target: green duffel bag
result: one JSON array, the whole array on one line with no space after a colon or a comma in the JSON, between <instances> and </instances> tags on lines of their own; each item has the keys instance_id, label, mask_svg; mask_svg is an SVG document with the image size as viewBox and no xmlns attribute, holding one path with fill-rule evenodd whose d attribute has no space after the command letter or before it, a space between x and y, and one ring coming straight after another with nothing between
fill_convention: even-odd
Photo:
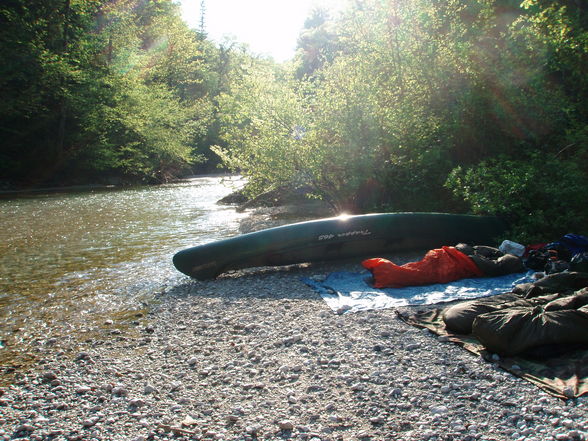
<instances>
[{"instance_id":1,"label":"green duffel bag","mask_svg":"<svg viewBox=\"0 0 588 441\"><path fill-rule=\"evenodd\" d=\"M447 330L461 334L468 334L472 333L472 326L475 319L479 316L488 313L516 307L528 307L532 308L538 305L545 305L560 297L558 293L544 295L532 298L524 298L519 295L512 293L506 293L493 296L481 298L463 302L457 304L446 308L442 314Z\"/></svg>"},{"instance_id":2,"label":"green duffel bag","mask_svg":"<svg viewBox=\"0 0 588 441\"><path fill-rule=\"evenodd\" d=\"M480 315L472 322L472 333L489 351L506 356L512 356L543 345L588 344L588 290L584 289L573 295L553 300L543 306L539 305L534 307L516 306Z\"/></svg>"},{"instance_id":3,"label":"green duffel bag","mask_svg":"<svg viewBox=\"0 0 588 441\"><path fill-rule=\"evenodd\" d=\"M455 305L448 307L443 311L442 316L444 322L448 330L460 334L470 334L472 331L472 325L476 317L483 314L514 306L529 306L533 303L516 294L510 293L506 293L489 297L481 298L469 301L461 302Z\"/></svg>"}]
</instances>

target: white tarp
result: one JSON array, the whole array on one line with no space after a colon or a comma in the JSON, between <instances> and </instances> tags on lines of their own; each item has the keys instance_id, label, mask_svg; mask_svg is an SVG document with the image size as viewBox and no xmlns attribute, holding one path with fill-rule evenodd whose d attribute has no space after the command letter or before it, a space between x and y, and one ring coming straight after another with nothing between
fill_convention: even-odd
<instances>
[{"instance_id":1,"label":"white tarp","mask_svg":"<svg viewBox=\"0 0 588 441\"><path fill-rule=\"evenodd\" d=\"M439 284L401 288L393 288L381 289L375 288L370 284L371 274L367 272L356 273L343 271L331 273L323 280L312 278L304 278L303 282L315 289L322 297L331 309L338 314L422 304L432 304L461 299L465 300L508 292L517 284L532 281L531 272L526 274L521 273L491 278L487 277L464 279L446 284Z\"/></svg>"}]
</instances>

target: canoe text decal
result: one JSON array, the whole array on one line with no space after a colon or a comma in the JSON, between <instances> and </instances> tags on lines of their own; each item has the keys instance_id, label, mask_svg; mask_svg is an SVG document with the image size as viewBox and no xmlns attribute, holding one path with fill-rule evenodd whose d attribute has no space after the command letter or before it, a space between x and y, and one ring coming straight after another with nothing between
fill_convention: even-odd
<instances>
[{"instance_id":1,"label":"canoe text decal","mask_svg":"<svg viewBox=\"0 0 588 441\"><path fill-rule=\"evenodd\" d=\"M336 238L340 238L358 236L368 236L372 234L371 231L367 230L355 230L353 231L344 232L340 233L326 234L320 235L318 238L319 241L330 240Z\"/></svg>"}]
</instances>

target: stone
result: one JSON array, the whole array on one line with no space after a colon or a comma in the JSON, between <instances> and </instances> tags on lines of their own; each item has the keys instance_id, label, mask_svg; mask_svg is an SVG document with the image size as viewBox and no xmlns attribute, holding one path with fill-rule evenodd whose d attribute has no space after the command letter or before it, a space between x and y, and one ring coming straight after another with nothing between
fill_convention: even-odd
<instances>
[{"instance_id":1,"label":"stone","mask_svg":"<svg viewBox=\"0 0 588 441\"><path fill-rule=\"evenodd\" d=\"M262 426L259 424L255 424L253 425L247 426L245 430L246 432L247 433L251 435L256 436L261 432Z\"/></svg>"},{"instance_id":2,"label":"stone","mask_svg":"<svg viewBox=\"0 0 588 441\"><path fill-rule=\"evenodd\" d=\"M449 411L448 410L447 406L441 405L430 406L430 410L432 414L437 415L445 414Z\"/></svg>"},{"instance_id":3,"label":"stone","mask_svg":"<svg viewBox=\"0 0 588 441\"><path fill-rule=\"evenodd\" d=\"M292 431L294 428L294 424L289 420L283 420L278 423L280 430L285 431Z\"/></svg>"},{"instance_id":4,"label":"stone","mask_svg":"<svg viewBox=\"0 0 588 441\"><path fill-rule=\"evenodd\" d=\"M85 394L91 391L93 389L89 386L77 386L75 390L76 393L79 394Z\"/></svg>"},{"instance_id":5,"label":"stone","mask_svg":"<svg viewBox=\"0 0 588 441\"><path fill-rule=\"evenodd\" d=\"M147 395L147 394L151 394L157 392L157 389L151 385L149 384L145 385L145 386L143 390L143 393Z\"/></svg>"},{"instance_id":6,"label":"stone","mask_svg":"<svg viewBox=\"0 0 588 441\"><path fill-rule=\"evenodd\" d=\"M112 388L112 394L116 396L123 397L127 396L129 393L129 391L123 386L119 385Z\"/></svg>"},{"instance_id":7,"label":"stone","mask_svg":"<svg viewBox=\"0 0 588 441\"><path fill-rule=\"evenodd\" d=\"M96 425L99 420L99 417L94 416L96 417L91 417L84 420L82 424L85 427L91 427L95 425Z\"/></svg>"},{"instance_id":8,"label":"stone","mask_svg":"<svg viewBox=\"0 0 588 441\"><path fill-rule=\"evenodd\" d=\"M50 382L57 379L57 376L55 372L51 371L47 371L43 373L42 376L43 381L48 382Z\"/></svg>"},{"instance_id":9,"label":"stone","mask_svg":"<svg viewBox=\"0 0 588 441\"><path fill-rule=\"evenodd\" d=\"M130 399L129 405L133 407L142 407L145 405L145 401L139 398L135 398L131 400Z\"/></svg>"}]
</instances>

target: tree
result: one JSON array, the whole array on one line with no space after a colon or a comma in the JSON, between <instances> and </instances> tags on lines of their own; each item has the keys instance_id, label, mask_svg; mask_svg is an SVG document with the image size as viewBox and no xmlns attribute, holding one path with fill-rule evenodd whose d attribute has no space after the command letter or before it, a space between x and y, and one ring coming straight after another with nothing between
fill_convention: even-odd
<instances>
[{"instance_id":1,"label":"tree","mask_svg":"<svg viewBox=\"0 0 588 441\"><path fill-rule=\"evenodd\" d=\"M532 159L545 154L546 162L569 171L575 179L586 179L585 165L574 168L574 162L587 165L585 112L575 104L586 95L577 67L583 65L585 49L581 22L583 8L565 9L562 2L525 2L526 10L511 0L444 1L420 0L409 2L367 0L355 3L337 19L329 22L321 12L312 13L300 38L301 51L320 41L320 31L328 22L337 50L314 53L320 57L300 58L293 75L300 80L279 84L280 76L256 77L256 86L238 90L223 113L243 117L224 120L226 137L227 148L223 150L224 157L246 174L255 176L252 192L268 186L286 185L310 187L310 193L348 211L395 210L474 210L473 199L464 196L457 187L480 173L498 181L503 178L493 173L503 164L511 166L531 161L538 170L539 162ZM295 143L288 141L287 130L276 140L275 116L288 114L286 127L300 125L305 136ZM265 95L278 96L295 110L289 112L274 102L267 112ZM571 192L562 192L564 206L572 206ZM517 203L518 191L511 194L513 204Z\"/></svg>"},{"instance_id":2,"label":"tree","mask_svg":"<svg viewBox=\"0 0 588 441\"><path fill-rule=\"evenodd\" d=\"M18 183L32 185L51 180L55 183L75 182L87 179L103 179L117 174L125 180L159 181L167 179L201 157L191 150L205 136L212 117L211 91L215 93L216 83L210 81L211 61L205 57L203 48L206 44L182 22L177 5L167 0L109 2L105 1L61 0L22 2L14 0L0 6L0 15L4 22L0 52L9 62L1 66L0 89L4 98L0 104L0 134L6 142L0 153L2 159L1 170L3 177Z\"/></svg>"},{"instance_id":3,"label":"tree","mask_svg":"<svg viewBox=\"0 0 588 441\"><path fill-rule=\"evenodd\" d=\"M297 49L295 57L296 73L296 78L301 79L308 77L312 77L313 74L327 63L331 62L335 57L338 50L338 38L329 19L329 14L325 9L319 8L314 8L305 22L304 27L298 39Z\"/></svg>"},{"instance_id":4,"label":"tree","mask_svg":"<svg viewBox=\"0 0 588 441\"><path fill-rule=\"evenodd\" d=\"M237 82L231 84L230 93L224 93L219 98L221 130L221 138L229 148L215 147L214 151L221 156L225 163L234 170L242 171L249 179L248 187L251 194L257 194L271 188L301 179L300 163L304 160L301 156L301 142L303 128L306 126L300 98L288 85L285 74L270 61L251 60L247 69Z\"/></svg>"}]
</instances>

